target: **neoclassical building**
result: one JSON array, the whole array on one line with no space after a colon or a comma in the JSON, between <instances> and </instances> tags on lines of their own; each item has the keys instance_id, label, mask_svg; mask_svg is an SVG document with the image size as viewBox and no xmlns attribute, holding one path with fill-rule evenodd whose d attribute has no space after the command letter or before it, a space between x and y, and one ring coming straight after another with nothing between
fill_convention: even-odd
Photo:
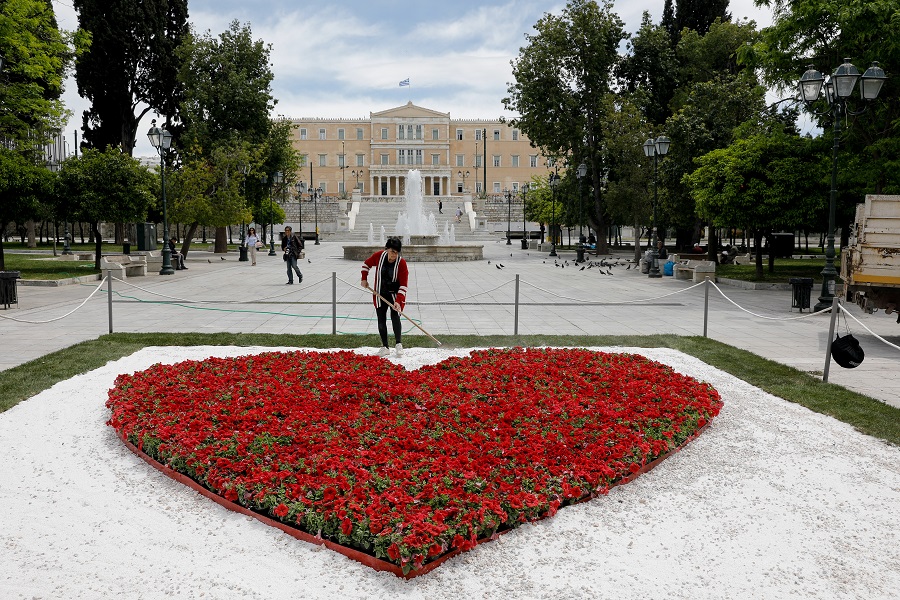
<instances>
[{"instance_id":1,"label":"neoclassical building","mask_svg":"<svg viewBox=\"0 0 900 600\"><path fill-rule=\"evenodd\" d=\"M548 173L547 161L522 132L499 120L451 119L450 114L418 106L410 102L403 106L372 113L368 119L329 119L295 118L294 145L304 159L301 181L311 180L329 196L347 194L358 187L362 196L375 197L399 196L405 194L405 180L409 170L417 169L421 172L426 196L458 196L482 194L499 194L506 190L517 192L533 175L544 176Z\"/></svg>"}]
</instances>

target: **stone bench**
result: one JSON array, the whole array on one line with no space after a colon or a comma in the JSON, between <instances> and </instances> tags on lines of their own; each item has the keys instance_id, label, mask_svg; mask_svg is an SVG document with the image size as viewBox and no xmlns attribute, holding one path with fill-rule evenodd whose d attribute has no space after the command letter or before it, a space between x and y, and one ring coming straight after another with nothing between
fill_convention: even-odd
<instances>
[{"instance_id":1,"label":"stone bench","mask_svg":"<svg viewBox=\"0 0 900 600\"><path fill-rule=\"evenodd\" d=\"M107 271L112 275L124 279L130 276L146 276L147 272L147 262L144 256L117 255L101 256L101 270Z\"/></svg>"},{"instance_id":2,"label":"stone bench","mask_svg":"<svg viewBox=\"0 0 900 600\"><path fill-rule=\"evenodd\" d=\"M695 283L703 282L707 275L711 277L712 281L715 281L715 262L711 261L695 260L682 261L674 264L674 274L676 279L684 280L691 279Z\"/></svg>"}]
</instances>

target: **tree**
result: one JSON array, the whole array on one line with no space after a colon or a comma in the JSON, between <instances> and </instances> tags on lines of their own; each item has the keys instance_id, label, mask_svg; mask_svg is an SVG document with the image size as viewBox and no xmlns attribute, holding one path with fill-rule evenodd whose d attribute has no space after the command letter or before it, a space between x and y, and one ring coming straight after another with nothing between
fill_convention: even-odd
<instances>
[{"instance_id":1,"label":"tree","mask_svg":"<svg viewBox=\"0 0 900 600\"><path fill-rule=\"evenodd\" d=\"M208 32L202 35L190 34L178 52L182 62L179 78L185 94L181 109L185 129L182 141L182 155L190 170L184 177L183 215L190 215L191 233L200 223L216 227L216 252L226 252L225 226L244 218L247 205L236 186L239 163L253 165L245 189L254 195L254 215L262 212L263 188L250 184L262 175L280 171L286 175L285 181L294 181L298 158L290 143L291 130L288 124L274 125L269 116L277 101L271 95L272 73L269 60L272 47L252 38L250 26L233 21L225 32L215 36ZM240 152L245 157L236 162L228 150ZM215 195L227 194L216 202Z\"/></svg>"},{"instance_id":2,"label":"tree","mask_svg":"<svg viewBox=\"0 0 900 600\"><path fill-rule=\"evenodd\" d=\"M601 175L604 171L603 158L603 145L607 138L605 112L609 105L607 98L612 92L614 70L619 60L617 49L625 37L622 20L612 12L612 3L607 0L601 5L592 0L569 0L561 15L546 14L533 26L538 33L526 35L528 45L520 49L519 55L512 63L514 82L508 84L508 96L502 100L506 108L521 115L511 120L514 126L519 127L546 156L569 159L569 165L587 164L592 183L593 205L597 210L592 216L592 225L599 231L606 231L607 218L600 199ZM606 236L601 236L597 243L599 252L607 252Z\"/></svg>"},{"instance_id":3,"label":"tree","mask_svg":"<svg viewBox=\"0 0 900 600\"><path fill-rule=\"evenodd\" d=\"M7 225L12 222L20 223L41 218L49 213L49 203L53 188L54 174L44 167L36 165L32 160L21 153L0 147L0 220L0 232L5 231ZM3 248L3 236L0 234L0 270L6 269Z\"/></svg>"},{"instance_id":4,"label":"tree","mask_svg":"<svg viewBox=\"0 0 900 600\"><path fill-rule=\"evenodd\" d=\"M90 50L82 54L76 61L75 73L79 94L91 102L91 108L83 113L84 144L101 150L114 145L130 156L133 151L141 118L151 110L166 117L166 128L178 136L177 113L182 94L176 78L180 64L180 57L175 51L188 32L188 0L73 0L81 30L91 36Z\"/></svg>"},{"instance_id":5,"label":"tree","mask_svg":"<svg viewBox=\"0 0 900 600\"><path fill-rule=\"evenodd\" d=\"M695 200L698 215L718 227L737 226L753 231L756 250L756 275L759 280L763 277L762 254L762 238L777 230L793 230L809 222L809 215L821 211L827 201L815 178L803 175L816 172L816 162L810 139L797 137L794 132L776 123L770 123L770 127L738 139L727 147L711 151L697 160L698 168L684 178ZM770 243L769 271L774 273L774 244Z\"/></svg>"},{"instance_id":6,"label":"tree","mask_svg":"<svg viewBox=\"0 0 900 600\"><path fill-rule=\"evenodd\" d=\"M676 0L675 7L675 29L679 32L685 29L697 32L700 35L705 35L717 18L722 22L730 20L730 15L727 11L729 0Z\"/></svg>"},{"instance_id":7,"label":"tree","mask_svg":"<svg viewBox=\"0 0 900 600\"><path fill-rule=\"evenodd\" d=\"M623 88L635 103L639 105L649 123L660 125L671 115L670 103L678 86L679 66L674 46L665 26L653 26L648 12L644 12L640 29L628 44L628 53L623 58L617 72Z\"/></svg>"},{"instance_id":8,"label":"tree","mask_svg":"<svg viewBox=\"0 0 900 600\"><path fill-rule=\"evenodd\" d=\"M66 203L64 210L75 219L91 223L96 243L95 254L95 268L99 270L102 240L99 229L99 222L125 222L143 220L155 198L154 187L159 188L152 175L139 162L116 148L109 147L105 150L87 149L80 156L70 158L63 162L59 174L58 198L60 203Z\"/></svg>"}]
</instances>

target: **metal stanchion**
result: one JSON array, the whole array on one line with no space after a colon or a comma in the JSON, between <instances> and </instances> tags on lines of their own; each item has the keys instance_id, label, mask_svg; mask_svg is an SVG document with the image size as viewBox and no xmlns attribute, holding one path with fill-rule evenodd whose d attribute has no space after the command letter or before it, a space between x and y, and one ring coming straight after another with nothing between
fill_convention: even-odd
<instances>
[{"instance_id":1,"label":"metal stanchion","mask_svg":"<svg viewBox=\"0 0 900 600\"><path fill-rule=\"evenodd\" d=\"M515 277L515 282L514 323L514 335L518 337L519 304L519 293L520 277L517 273Z\"/></svg>"},{"instance_id":2,"label":"metal stanchion","mask_svg":"<svg viewBox=\"0 0 900 600\"><path fill-rule=\"evenodd\" d=\"M705 292L704 307L704 316L703 337L707 337L708 325L708 308L709 296L710 280L708 276L705 279L705 284L704 288Z\"/></svg>"},{"instance_id":3,"label":"metal stanchion","mask_svg":"<svg viewBox=\"0 0 900 600\"><path fill-rule=\"evenodd\" d=\"M332 272L332 335L336 335L336 298L337 294L336 289L336 272Z\"/></svg>"},{"instance_id":4,"label":"metal stanchion","mask_svg":"<svg viewBox=\"0 0 900 600\"><path fill-rule=\"evenodd\" d=\"M826 341L826 354L825 363L823 371L823 382L828 382L829 370L831 359L831 344L834 337L834 333L836 325L837 315L840 309L839 304L839 296L835 295L832 300L830 324L828 338Z\"/></svg>"},{"instance_id":5,"label":"metal stanchion","mask_svg":"<svg viewBox=\"0 0 900 600\"><path fill-rule=\"evenodd\" d=\"M112 284L113 278L110 270L106 270L106 280L108 292L108 331L111 335L113 332L113 312L112 303L113 299Z\"/></svg>"}]
</instances>

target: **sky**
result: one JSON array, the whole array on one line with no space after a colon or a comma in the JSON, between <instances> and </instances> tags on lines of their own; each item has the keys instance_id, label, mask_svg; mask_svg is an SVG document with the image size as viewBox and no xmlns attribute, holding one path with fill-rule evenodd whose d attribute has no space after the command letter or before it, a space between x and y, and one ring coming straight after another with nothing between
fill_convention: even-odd
<instances>
[{"instance_id":1,"label":"sky","mask_svg":"<svg viewBox=\"0 0 900 600\"><path fill-rule=\"evenodd\" d=\"M547 12L559 15L566 2L526 0L489 0L416 3L405 0L346 0L336 4L305 0L189 0L189 18L196 31L220 34L234 20L250 24L254 38L272 45L273 95L277 101L272 117L368 118L370 114L412 102L420 106L449 113L452 118L494 118L511 115L500 103L512 79L510 62L517 56L534 24ZM613 6L629 33L637 32L643 11L649 11L654 22L659 22L664 0L617 0ZM74 113L65 134L70 144L81 125L81 114L90 105L78 96L75 81L70 76L64 96L67 107ZM752 0L731 1L729 9L734 19L750 18L761 27L771 23L770 9L755 7ZM70 0L52 0L61 29L77 28L77 17ZM139 135L134 156L156 156L145 135ZM147 113L139 128L149 130L154 114ZM410 86L401 88L399 81L409 78Z\"/></svg>"}]
</instances>

